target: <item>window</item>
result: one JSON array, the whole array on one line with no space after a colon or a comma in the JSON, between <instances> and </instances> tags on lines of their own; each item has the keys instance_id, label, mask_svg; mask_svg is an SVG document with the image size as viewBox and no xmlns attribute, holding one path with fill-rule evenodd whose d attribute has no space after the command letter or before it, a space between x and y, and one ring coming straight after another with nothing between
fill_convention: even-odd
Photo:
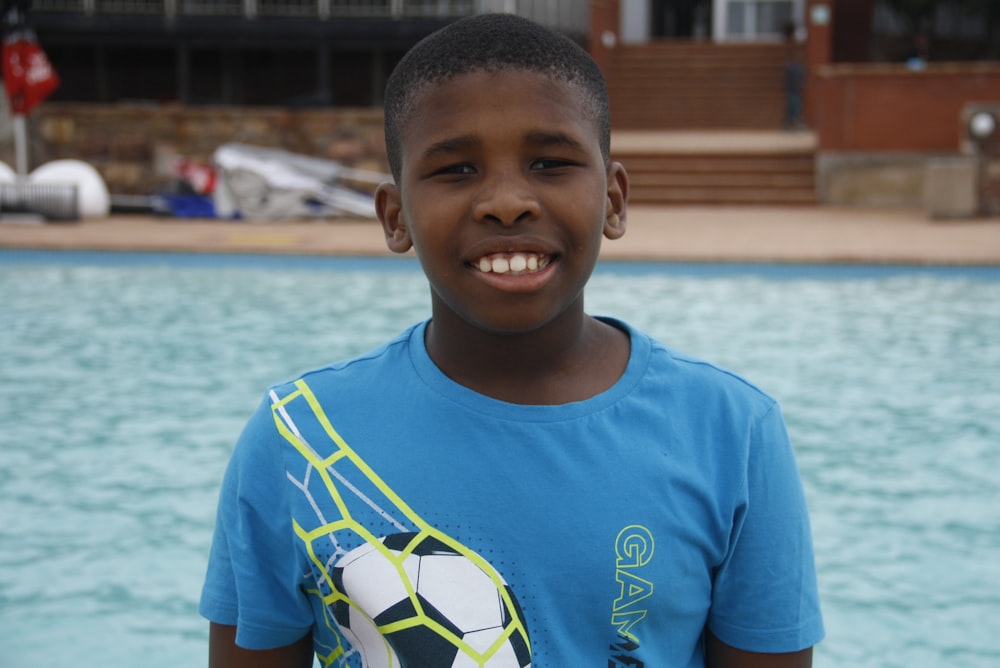
<instances>
[{"instance_id":1,"label":"window","mask_svg":"<svg viewBox=\"0 0 1000 668\"><path fill-rule=\"evenodd\" d=\"M754 39L760 37L779 38L783 35L784 27L789 23L795 21L795 0L726 0L726 23L725 36L730 39Z\"/></svg>"}]
</instances>

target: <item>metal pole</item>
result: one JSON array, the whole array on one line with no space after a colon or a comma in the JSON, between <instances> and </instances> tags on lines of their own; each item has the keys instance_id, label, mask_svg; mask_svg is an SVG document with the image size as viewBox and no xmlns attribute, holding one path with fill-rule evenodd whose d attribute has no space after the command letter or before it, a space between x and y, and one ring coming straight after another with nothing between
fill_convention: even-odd
<instances>
[{"instance_id":1,"label":"metal pole","mask_svg":"<svg viewBox=\"0 0 1000 668\"><path fill-rule=\"evenodd\" d=\"M27 141L27 137L26 120L24 114L15 114L13 117L13 124L15 144L16 168L17 174L19 178L26 178L28 170Z\"/></svg>"},{"instance_id":2,"label":"metal pole","mask_svg":"<svg viewBox=\"0 0 1000 668\"><path fill-rule=\"evenodd\" d=\"M986 194L986 187L988 180L988 161L986 152L982 146L978 146L976 154L977 168L976 173L975 196L975 203L976 215L981 216L985 216L990 213Z\"/></svg>"}]
</instances>

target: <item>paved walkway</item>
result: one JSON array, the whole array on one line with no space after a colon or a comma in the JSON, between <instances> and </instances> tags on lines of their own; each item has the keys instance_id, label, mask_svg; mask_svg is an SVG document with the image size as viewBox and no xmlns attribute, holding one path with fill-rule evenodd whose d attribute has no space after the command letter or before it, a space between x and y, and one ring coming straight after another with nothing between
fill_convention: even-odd
<instances>
[{"instance_id":1,"label":"paved walkway","mask_svg":"<svg viewBox=\"0 0 1000 668\"><path fill-rule=\"evenodd\" d=\"M806 207L633 207L629 208L628 231L622 239L604 244L603 256L614 259L688 261L840 263L890 263L1000 266L1000 217L946 222L928 220L922 211L909 209ZM146 251L220 252L374 256L388 255L379 225L371 221L313 221L266 223L231 222L114 215L106 219L67 224L49 223L21 223L0 219L0 248Z\"/></svg>"},{"instance_id":2,"label":"paved walkway","mask_svg":"<svg viewBox=\"0 0 1000 668\"><path fill-rule=\"evenodd\" d=\"M622 239L604 244L603 256L618 259L688 261L845 263L976 264L1000 266L1000 217L955 221L930 221L922 210L815 206L789 207L630 206L627 233ZM371 221L311 221L268 223L229 222L115 215L108 218L75 224L16 223L0 216L0 248L264 253L373 256L388 255L378 223ZM730 151L736 148L755 151L792 152L815 150L816 138L813 132L733 131L715 132L615 132L612 137L612 151L703 152Z\"/></svg>"}]
</instances>

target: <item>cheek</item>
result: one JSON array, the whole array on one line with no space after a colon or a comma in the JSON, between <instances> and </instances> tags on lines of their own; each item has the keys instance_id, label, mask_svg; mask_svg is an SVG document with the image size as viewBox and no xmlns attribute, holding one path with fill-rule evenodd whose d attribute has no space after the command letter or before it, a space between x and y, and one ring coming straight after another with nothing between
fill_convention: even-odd
<instances>
[{"instance_id":1,"label":"cheek","mask_svg":"<svg viewBox=\"0 0 1000 668\"><path fill-rule=\"evenodd\" d=\"M437 217L433 209L424 208L419 219L408 219L408 231L413 250L426 276L436 282L450 279L455 272L452 262L456 254L454 241L456 234L454 230L448 230L446 225L440 223L441 218Z\"/></svg>"},{"instance_id":2,"label":"cheek","mask_svg":"<svg viewBox=\"0 0 1000 668\"><path fill-rule=\"evenodd\" d=\"M411 228L417 233L425 237L429 237L441 233L442 228L454 226L459 210L453 199L446 196L433 197L421 195L417 197L412 197L403 203L407 221L411 222Z\"/></svg>"}]
</instances>

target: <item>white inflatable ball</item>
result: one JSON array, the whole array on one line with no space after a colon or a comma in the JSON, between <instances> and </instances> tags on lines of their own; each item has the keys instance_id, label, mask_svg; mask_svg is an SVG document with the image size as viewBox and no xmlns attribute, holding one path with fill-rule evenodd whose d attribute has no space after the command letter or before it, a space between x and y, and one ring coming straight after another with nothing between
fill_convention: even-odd
<instances>
[{"instance_id":1,"label":"white inflatable ball","mask_svg":"<svg viewBox=\"0 0 1000 668\"><path fill-rule=\"evenodd\" d=\"M106 184L96 169L87 163L77 160L65 159L45 163L29 174L30 182L39 184L62 185L77 185L78 211L81 218L104 218L110 213L110 197Z\"/></svg>"},{"instance_id":2,"label":"white inflatable ball","mask_svg":"<svg viewBox=\"0 0 1000 668\"><path fill-rule=\"evenodd\" d=\"M16 181L17 177L13 169L5 163L0 162L0 183L12 183Z\"/></svg>"}]
</instances>

